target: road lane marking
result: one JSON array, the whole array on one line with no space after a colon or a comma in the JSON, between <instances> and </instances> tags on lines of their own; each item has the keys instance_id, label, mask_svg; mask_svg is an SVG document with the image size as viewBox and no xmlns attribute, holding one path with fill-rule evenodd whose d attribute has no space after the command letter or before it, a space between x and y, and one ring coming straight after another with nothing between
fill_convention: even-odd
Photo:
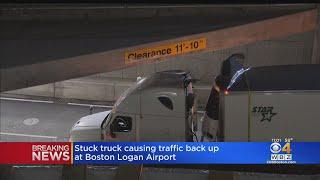
<instances>
[{"instance_id":1,"label":"road lane marking","mask_svg":"<svg viewBox=\"0 0 320 180\"><path fill-rule=\"evenodd\" d=\"M53 103L55 102L51 101L38 100L24 99L14 98L0 97L1 100L5 100L18 101L27 102L31 102L46 103Z\"/></svg>"},{"instance_id":2,"label":"road lane marking","mask_svg":"<svg viewBox=\"0 0 320 180\"><path fill-rule=\"evenodd\" d=\"M91 107L89 106L96 107L100 107L109 108L113 108L113 106L98 105L89 104L75 103L66 103L69 105L84 106L86 106Z\"/></svg>"},{"instance_id":3,"label":"road lane marking","mask_svg":"<svg viewBox=\"0 0 320 180\"><path fill-rule=\"evenodd\" d=\"M24 120L23 119L23 124L29 126L35 125L39 123L40 120L37 118L28 118Z\"/></svg>"},{"instance_id":4,"label":"road lane marking","mask_svg":"<svg viewBox=\"0 0 320 180\"><path fill-rule=\"evenodd\" d=\"M14 133L0 132L1 135L17 136L30 137L42 138L57 139L57 137L55 136L45 136L39 135L25 134Z\"/></svg>"}]
</instances>

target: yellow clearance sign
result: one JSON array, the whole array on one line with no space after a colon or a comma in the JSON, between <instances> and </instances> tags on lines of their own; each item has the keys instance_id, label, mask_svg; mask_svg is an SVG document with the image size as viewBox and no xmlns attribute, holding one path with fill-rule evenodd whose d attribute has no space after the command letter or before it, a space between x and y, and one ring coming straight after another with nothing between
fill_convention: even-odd
<instances>
[{"instance_id":1,"label":"yellow clearance sign","mask_svg":"<svg viewBox=\"0 0 320 180\"><path fill-rule=\"evenodd\" d=\"M206 38L198 38L200 39L189 40L165 45L157 46L149 48L139 49L126 52L125 53L125 62L126 64L133 63L138 61L145 60L160 58L164 57L171 56L188 53L205 49L206 47Z\"/></svg>"}]
</instances>

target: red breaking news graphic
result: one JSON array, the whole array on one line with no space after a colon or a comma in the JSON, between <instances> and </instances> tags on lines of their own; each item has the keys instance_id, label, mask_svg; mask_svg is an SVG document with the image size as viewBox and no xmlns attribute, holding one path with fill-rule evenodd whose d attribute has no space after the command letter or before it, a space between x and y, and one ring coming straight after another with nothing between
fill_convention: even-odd
<instances>
[{"instance_id":1,"label":"red breaking news graphic","mask_svg":"<svg viewBox=\"0 0 320 180\"><path fill-rule=\"evenodd\" d=\"M0 164L72 164L72 143L68 142L0 142Z\"/></svg>"}]
</instances>

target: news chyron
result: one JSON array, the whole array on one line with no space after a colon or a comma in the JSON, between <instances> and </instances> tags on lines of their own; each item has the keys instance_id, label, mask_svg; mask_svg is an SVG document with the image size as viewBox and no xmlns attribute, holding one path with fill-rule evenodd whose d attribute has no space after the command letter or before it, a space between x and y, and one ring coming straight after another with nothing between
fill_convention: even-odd
<instances>
[{"instance_id":1,"label":"news chyron","mask_svg":"<svg viewBox=\"0 0 320 180\"><path fill-rule=\"evenodd\" d=\"M267 164L296 164L296 161L294 161L292 152L292 148L291 143L293 140L293 138L283 138L285 139L274 138L273 140L272 138L272 143L270 146L270 152L271 152L269 161L267 161Z\"/></svg>"}]
</instances>

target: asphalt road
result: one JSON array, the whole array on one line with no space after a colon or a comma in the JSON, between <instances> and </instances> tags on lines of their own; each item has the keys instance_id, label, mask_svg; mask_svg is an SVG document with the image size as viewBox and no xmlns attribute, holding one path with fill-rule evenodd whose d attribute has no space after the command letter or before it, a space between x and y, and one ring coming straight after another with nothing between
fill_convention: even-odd
<instances>
[{"instance_id":1,"label":"asphalt road","mask_svg":"<svg viewBox=\"0 0 320 180\"><path fill-rule=\"evenodd\" d=\"M0 141L67 141L68 139L70 129L75 122L82 117L88 115L90 111L88 106L71 105L67 104L61 104L42 102L27 102L16 100L0 100ZM93 113L108 110L111 108L99 107L95 107Z\"/></svg>"}]
</instances>

